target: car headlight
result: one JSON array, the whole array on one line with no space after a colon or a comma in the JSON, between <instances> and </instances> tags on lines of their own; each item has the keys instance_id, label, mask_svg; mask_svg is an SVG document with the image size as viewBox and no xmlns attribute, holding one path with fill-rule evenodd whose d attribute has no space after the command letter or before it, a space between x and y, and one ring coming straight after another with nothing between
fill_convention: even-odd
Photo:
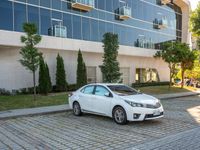
<instances>
[{"instance_id":1,"label":"car headlight","mask_svg":"<svg viewBox=\"0 0 200 150\"><path fill-rule=\"evenodd\" d=\"M144 107L144 105L140 103L137 103L125 100L125 102L132 106L133 107Z\"/></svg>"}]
</instances>

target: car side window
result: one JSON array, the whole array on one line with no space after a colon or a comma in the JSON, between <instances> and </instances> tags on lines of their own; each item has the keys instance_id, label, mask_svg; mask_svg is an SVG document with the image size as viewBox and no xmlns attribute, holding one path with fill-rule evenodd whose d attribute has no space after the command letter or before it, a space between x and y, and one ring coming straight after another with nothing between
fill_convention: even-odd
<instances>
[{"instance_id":1,"label":"car side window","mask_svg":"<svg viewBox=\"0 0 200 150\"><path fill-rule=\"evenodd\" d=\"M96 86L95 93L95 95L99 96L103 96L111 94L110 93L105 87L101 86Z\"/></svg>"},{"instance_id":2,"label":"car side window","mask_svg":"<svg viewBox=\"0 0 200 150\"><path fill-rule=\"evenodd\" d=\"M87 94L93 94L94 86L88 86L84 88L81 90L82 93Z\"/></svg>"}]
</instances>

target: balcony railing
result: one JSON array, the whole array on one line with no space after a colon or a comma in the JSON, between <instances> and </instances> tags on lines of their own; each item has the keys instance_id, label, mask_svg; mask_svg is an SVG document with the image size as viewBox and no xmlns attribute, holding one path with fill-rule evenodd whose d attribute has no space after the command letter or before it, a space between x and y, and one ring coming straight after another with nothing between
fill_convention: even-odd
<instances>
[{"instance_id":1,"label":"balcony railing","mask_svg":"<svg viewBox=\"0 0 200 150\"><path fill-rule=\"evenodd\" d=\"M72 6L73 8L85 11L89 11L95 7L95 0L72 0Z\"/></svg>"},{"instance_id":2,"label":"balcony railing","mask_svg":"<svg viewBox=\"0 0 200 150\"><path fill-rule=\"evenodd\" d=\"M56 25L52 26L52 27L48 29L48 35L58 37L66 38L67 36L67 30L66 26Z\"/></svg>"},{"instance_id":3,"label":"balcony railing","mask_svg":"<svg viewBox=\"0 0 200 150\"><path fill-rule=\"evenodd\" d=\"M119 8L119 19L124 20L131 18L131 12L132 14L131 9L131 8L127 6L122 6L124 7Z\"/></svg>"},{"instance_id":4,"label":"balcony railing","mask_svg":"<svg viewBox=\"0 0 200 150\"><path fill-rule=\"evenodd\" d=\"M168 27L168 22L166 18L167 17L163 17L163 18L159 20L157 19L154 20L153 24L155 29L163 29Z\"/></svg>"}]
</instances>

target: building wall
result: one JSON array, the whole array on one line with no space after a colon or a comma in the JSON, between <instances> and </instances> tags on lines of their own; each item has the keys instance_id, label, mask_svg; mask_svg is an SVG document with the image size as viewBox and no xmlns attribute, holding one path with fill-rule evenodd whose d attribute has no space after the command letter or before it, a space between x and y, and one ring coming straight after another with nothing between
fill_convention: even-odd
<instances>
[{"instance_id":1,"label":"building wall","mask_svg":"<svg viewBox=\"0 0 200 150\"><path fill-rule=\"evenodd\" d=\"M95 8L89 12L83 12L79 10L75 10L66 6L71 5L70 1L57 0L57 3L53 4L54 0L37 0L33 1L25 0L17 0L13 1L3 0L0 3L0 88L4 88L10 90L28 87L32 87L32 75L17 61L20 59L19 50L23 45L20 41L20 36L23 35L22 30L22 23L26 22L36 23L39 29L38 33L42 35L42 41L37 47L44 54L45 60L48 64L53 84L55 84L56 61L56 57L58 53L64 58L67 77L68 82L71 84L76 82L76 74L77 52L80 48L83 53L83 56L87 66L92 66L96 67L96 82L102 82L102 76L99 67L102 63L103 50L101 41L104 33L109 32L118 34L120 46L118 59L121 67L129 68L129 84L135 82L135 76L136 68L153 68L157 70L161 81L169 81L169 70L167 64L162 60L153 58L154 55L160 47L161 43L168 41L179 40L183 42L189 42L188 29L188 25L190 6L187 0L174 0L175 5L170 4L161 6L156 4L156 0L127 0L128 4L132 9L131 18L125 21L116 20L114 11L123 5L117 0L95 0ZM63 38L48 36L48 30L53 24L52 17L62 21L62 25L66 26L68 30L67 34L67 38ZM166 16L168 20L169 24L168 28L158 30L153 28L153 20L156 18L162 18L162 16ZM135 44L137 40L143 40L143 46ZM150 41L153 46L148 46Z\"/></svg>"},{"instance_id":2,"label":"building wall","mask_svg":"<svg viewBox=\"0 0 200 150\"><path fill-rule=\"evenodd\" d=\"M26 87L33 87L32 80L32 74L23 68L18 60L22 57L19 54L19 47L0 47L0 74L1 72L0 81L0 88L4 88L10 90L14 89L18 89ZM120 63L120 67L125 67L130 69L129 80L130 85L135 81L135 72L136 68L156 68L159 74L161 81L168 81L169 72L167 68L167 64L166 64L161 60L155 60L155 58L120 55L118 59ZM77 52L73 51L57 50L42 49L39 51L43 52L45 60L48 64L53 85L55 84L56 62L56 57L58 53L62 56L64 60L66 73L67 77L67 81L71 84L76 83L76 74L77 56ZM102 82L102 77L101 72L99 67L102 63L102 54L99 53L83 52L83 57L87 66L92 66L96 67L97 77L97 82ZM36 77L38 81L38 72Z\"/></svg>"}]
</instances>

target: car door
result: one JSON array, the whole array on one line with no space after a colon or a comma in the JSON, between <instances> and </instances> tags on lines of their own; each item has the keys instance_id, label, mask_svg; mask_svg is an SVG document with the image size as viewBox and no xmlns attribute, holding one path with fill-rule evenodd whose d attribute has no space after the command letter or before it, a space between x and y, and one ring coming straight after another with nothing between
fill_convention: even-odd
<instances>
[{"instance_id":1,"label":"car door","mask_svg":"<svg viewBox=\"0 0 200 150\"><path fill-rule=\"evenodd\" d=\"M98 85L95 87L94 94L95 98L93 100L93 111L94 111L100 114L108 115L110 112L110 107L112 98L111 94L112 95L109 90L106 87Z\"/></svg>"},{"instance_id":2,"label":"car door","mask_svg":"<svg viewBox=\"0 0 200 150\"><path fill-rule=\"evenodd\" d=\"M90 85L85 87L80 91L79 98L79 102L82 110L85 111L92 111L92 100L93 98L91 97L95 96L93 94L95 85L94 87L94 85Z\"/></svg>"}]
</instances>

